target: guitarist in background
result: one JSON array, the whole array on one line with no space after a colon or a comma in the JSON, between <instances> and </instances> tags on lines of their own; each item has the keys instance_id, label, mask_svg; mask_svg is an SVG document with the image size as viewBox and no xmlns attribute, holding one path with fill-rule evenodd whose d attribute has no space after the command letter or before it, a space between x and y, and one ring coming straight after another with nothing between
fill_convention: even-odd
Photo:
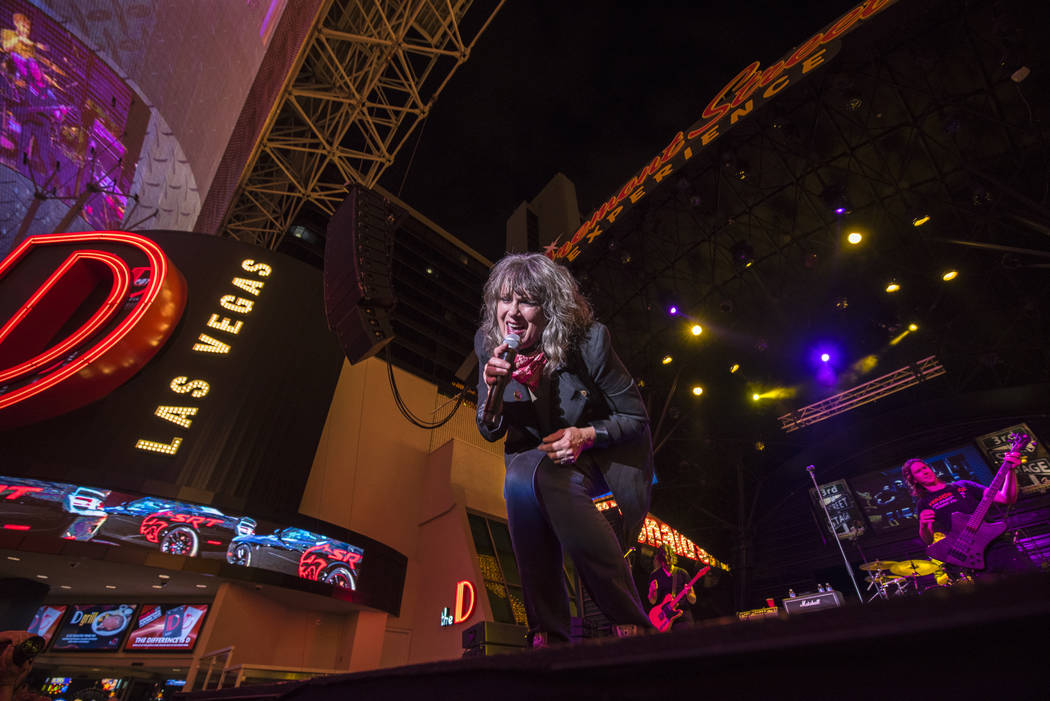
<instances>
[{"instance_id":1,"label":"guitarist in background","mask_svg":"<svg viewBox=\"0 0 1050 701\"><path fill-rule=\"evenodd\" d=\"M691 580L687 571L676 566L677 558L670 544L664 543L654 552L653 563L655 568L650 576L648 595L648 601L652 606L662 601L669 595L676 596L681 592L683 587ZM682 624L692 624L693 618L690 607L681 607L682 615L673 620L672 627ZM696 603L695 589L690 588L685 597L690 606Z\"/></svg>"},{"instance_id":2,"label":"guitarist in background","mask_svg":"<svg viewBox=\"0 0 1050 701\"><path fill-rule=\"evenodd\" d=\"M964 480L946 483L922 459L912 458L905 462L902 468L903 478L915 502L919 518L919 536L928 546L935 541L935 533L950 533L953 512L972 513L985 495L985 487L975 482ZM1026 554L1020 551L1008 536L1004 534L990 543L985 554L985 573L1014 573L1034 570L1034 566ZM1006 479L991 501L998 504L1014 504L1018 496L1018 486L1014 470L1021 462L1019 452L1011 451L1004 456L1004 463L1008 465Z\"/></svg>"}]
</instances>

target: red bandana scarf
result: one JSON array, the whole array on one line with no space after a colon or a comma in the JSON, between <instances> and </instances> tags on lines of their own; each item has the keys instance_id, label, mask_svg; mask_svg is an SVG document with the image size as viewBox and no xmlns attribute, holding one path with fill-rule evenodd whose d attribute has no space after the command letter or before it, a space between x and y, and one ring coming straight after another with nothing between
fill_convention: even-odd
<instances>
[{"instance_id":1,"label":"red bandana scarf","mask_svg":"<svg viewBox=\"0 0 1050 701\"><path fill-rule=\"evenodd\" d=\"M539 381L546 363L546 358L544 352L540 352L536 354L527 356L519 354L515 356L514 362L515 368L512 372L513 379L529 387L534 391L538 388Z\"/></svg>"}]
</instances>

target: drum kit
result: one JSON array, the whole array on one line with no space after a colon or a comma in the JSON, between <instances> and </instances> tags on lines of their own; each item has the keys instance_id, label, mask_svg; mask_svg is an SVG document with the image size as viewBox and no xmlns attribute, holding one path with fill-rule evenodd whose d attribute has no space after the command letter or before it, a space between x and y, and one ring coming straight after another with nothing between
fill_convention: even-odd
<instances>
[{"instance_id":1,"label":"drum kit","mask_svg":"<svg viewBox=\"0 0 1050 701\"><path fill-rule=\"evenodd\" d=\"M864 580L869 583L867 591L871 593L868 602L877 598L886 599L895 596L914 594L921 594L930 590L949 587L970 579L964 575L953 576L944 569L942 562L935 560L908 559L899 561L889 560L878 560L861 564L858 568L868 573Z\"/></svg>"}]
</instances>

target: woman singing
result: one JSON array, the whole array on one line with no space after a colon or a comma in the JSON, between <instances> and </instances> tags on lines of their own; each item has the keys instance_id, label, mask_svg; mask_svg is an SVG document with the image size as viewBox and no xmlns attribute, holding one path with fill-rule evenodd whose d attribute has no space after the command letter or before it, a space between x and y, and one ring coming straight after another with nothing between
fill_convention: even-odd
<instances>
[{"instance_id":1,"label":"woman singing","mask_svg":"<svg viewBox=\"0 0 1050 701\"><path fill-rule=\"evenodd\" d=\"M570 612L563 571L563 553L569 554L592 598L621 635L650 627L623 552L638 534L649 505L653 460L648 418L638 389L612 348L608 329L597 321L569 271L541 254L512 254L495 264L484 288L483 321L475 337L475 351L479 359L478 426L484 438L492 442L505 435L505 493L510 534L522 582L531 643L534 647L569 640ZM592 498L611 490L624 517L618 533L593 505ZM489 423L481 415L490 388L504 381L502 413ZM512 333L521 340L512 362L501 357L508 347L503 338Z\"/></svg>"}]
</instances>

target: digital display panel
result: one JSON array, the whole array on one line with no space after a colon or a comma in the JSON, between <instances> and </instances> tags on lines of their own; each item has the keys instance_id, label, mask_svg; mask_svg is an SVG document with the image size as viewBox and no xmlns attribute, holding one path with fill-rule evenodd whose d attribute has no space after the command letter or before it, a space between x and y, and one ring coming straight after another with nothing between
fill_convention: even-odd
<instances>
[{"instance_id":1,"label":"digital display panel","mask_svg":"<svg viewBox=\"0 0 1050 701\"><path fill-rule=\"evenodd\" d=\"M67 607L64 605L45 605L39 607L32 621L27 629L32 634L41 636L49 643Z\"/></svg>"},{"instance_id":2,"label":"digital display panel","mask_svg":"<svg viewBox=\"0 0 1050 701\"><path fill-rule=\"evenodd\" d=\"M865 533L865 527L859 511L845 479L820 485L820 500L817 499L816 489L809 489L810 497L818 513L819 522L826 528L830 528L839 539L848 538L855 538Z\"/></svg>"},{"instance_id":3,"label":"digital display panel","mask_svg":"<svg viewBox=\"0 0 1050 701\"><path fill-rule=\"evenodd\" d=\"M867 519L876 533L886 532L906 525L917 529L917 514L914 509L914 501L904 482L900 465L850 478L849 482ZM992 475L978 451L973 446L964 446L923 458L943 481L948 482L967 480L986 485L991 481Z\"/></svg>"},{"instance_id":4,"label":"digital display panel","mask_svg":"<svg viewBox=\"0 0 1050 701\"><path fill-rule=\"evenodd\" d=\"M355 544L304 528L285 526L240 513L227 513L214 507L73 484L0 476L0 546L18 548L22 535L50 535L69 540L223 561L229 566L224 573L237 577L239 571L266 570L334 586L340 598L393 612L399 605L405 565L393 550L361 535ZM147 607L141 612L126 649L169 649L184 644L191 650L207 607L195 605L183 609L186 632L173 637L187 638L183 643L155 641L155 648L146 639L172 637L170 631L157 636L153 628L138 636L138 629L155 622L146 619L157 607ZM382 565L375 580L362 580L366 553L364 544L379 554ZM89 635L81 620L92 613L76 606L62 630L69 633L72 622L78 634ZM89 641L77 636L56 644L55 649L81 649L72 643L95 644L109 650L110 638ZM63 607L50 607L60 609L58 613L37 613L53 626Z\"/></svg>"},{"instance_id":5,"label":"digital display panel","mask_svg":"<svg viewBox=\"0 0 1050 701\"><path fill-rule=\"evenodd\" d=\"M191 604L169 605L146 604L141 606L124 647L125 651L149 651L154 650L177 651L192 651L195 645L208 610L208 604Z\"/></svg>"},{"instance_id":6,"label":"digital display panel","mask_svg":"<svg viewBox=\"0 0 1050 701\"><path fill-rule=\"evenodd\" d=\"M66 692L72 682L72 678L66 677L51 677L46 679L42 687L42 691L45 695L53 697Z\"/></svg>"},{"instance_id":7,"label":"digital display panel","mask_svg":"<svg viewBox=\"0 0 1050 701\"><path fill-rule=\"evenodd\" d=\"M104 604L102 605L76 605L70 606L69 614L55 635L51 649L55 651L115 651L119 649L122 641L133 620L135 609L134 604Z\"/></svg>"},{"instance_id":8,"label":"digital display panel","mask_svg":"<svg viewBox=\"0 0 1050 701\"><path fill-rule=\"evenodd\" d=\"M1022 465L1015 470L1020 493L1024 495L1035 494L1042 494L1050 490L1050 454L1043 443L1037 439L1031 428L1024 422L976 438L976 442L992 466L996 469L1002 464L1003 457L1011 446L1011 434L1023 434L1029 437L1030 441L1022 450Z\"/></svg>"},{"instance_id":9,"label":"digital display panel","mask_svg":"<svg viewBox=\"0 0 1050 701\"><path fill-rule=\"evenodd\" d=\"M56 195L71 202L86 195L81 214L89 224L100 229L115 228L123 219L149 111L119 76L82 43L26 0L0 0L0 87L5 105L0 119L0 163L40 184L47 183Z\"/></svg>"}]
</instances>

